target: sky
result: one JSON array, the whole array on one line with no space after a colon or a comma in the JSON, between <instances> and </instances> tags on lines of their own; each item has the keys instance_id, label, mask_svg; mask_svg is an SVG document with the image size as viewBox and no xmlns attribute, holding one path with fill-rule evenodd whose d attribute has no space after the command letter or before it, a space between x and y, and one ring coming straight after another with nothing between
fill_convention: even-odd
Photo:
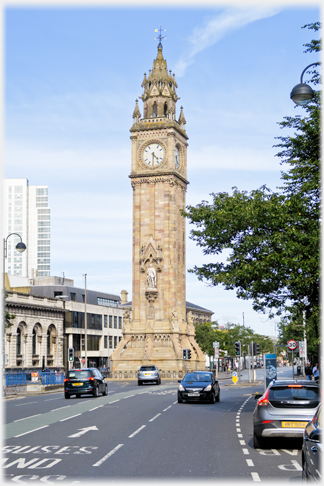
<instances>
[{"instance_id":1,"label":"sky","mask_svg":"<svg viewBox=\"0 0 324 486\"><path fill-rule=\"evenodd\" d=\"M48 185L51 214L51 275L73 279L77 287L84 287L83 274L87 274L87 289L117 294L127 289L129 301L132 297L132 190L129 176L131 168L131 150L130 131L135 101L142 93L141 83L157 54L156 28L164 28L163 54L178 83L177 118L182 105L187 124L186 129L189 140L187 205L197 205L203 200L211 201L210 193L231 192L233 187L249 192L265 184L274 191L280 184L281 171L285 169L277 156L276 137L289 135L277 125L287 116L303 115L302 108L295 107L289 96L293 87L299 83L302 70L309 64L320 60L317 53L306 54L304 45L319 34L301 26L320 20L319 2L273 2L243 3L207 1L199 4L166 1L163 7L151 8L151 2L125 3L121 0L118 4L106 2L67 4L58 0L55 5L8 1L2 10L4 32L3 55L3 76L4 162L1 173L3 178L27 178L30 185ZM219 324L244 324L260 334L275 335L277 319L269 320L267 315L253 311L252 302L238 299L235 292L207 285L188 272L187 277L187 300L212 311ZM190 238L191 225L187 222L186 251L187 269L210 261ZM142 114L144 109L140 99L139 106Z\"/></svg>"}]
</instances>

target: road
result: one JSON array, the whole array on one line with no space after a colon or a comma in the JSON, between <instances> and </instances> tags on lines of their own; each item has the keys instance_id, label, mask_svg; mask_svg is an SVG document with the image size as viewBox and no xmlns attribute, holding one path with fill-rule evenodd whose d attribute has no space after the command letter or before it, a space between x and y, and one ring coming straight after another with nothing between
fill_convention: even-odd
<instances>
[{"instance_id":1,"label":"road","mask_svg":"<svg viewBox=\"0 0 324 486\"><path fill-rule=\"evenodd\" d=\"M53 484L63 480L68 484L76 484L94 479L100 480L115 479L140 479L179 480L190 479L199 481L203 478L224 480L235 479L255 481L273 480L288 481L294 480L301 481L301 443L280 441L272 444L270 449L254 450L252 438L252 413L256 403L252 395L257 391L263 393L263 385L247 386L231 385L229 380L221 381L221 401L212 405L201 403L177 403L177 383L165 380L160 386L153 385L137 386L136 382L109 382L109 394L105 397L93 398L87 396L65 400L62 393L41 394L5 401L3 434L4 440L2 466L6 480L20 483L37 482Z\"/></svg>"}]
</instances>

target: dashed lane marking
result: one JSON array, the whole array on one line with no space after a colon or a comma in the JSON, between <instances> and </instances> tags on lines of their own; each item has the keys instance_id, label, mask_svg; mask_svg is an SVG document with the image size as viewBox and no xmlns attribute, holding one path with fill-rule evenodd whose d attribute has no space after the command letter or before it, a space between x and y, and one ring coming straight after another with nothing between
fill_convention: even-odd
<instances>
[{"instance_id":1,"label":"dashed lane marking","mask_svg":"<svg viewBox=\"0 0 324 486\"><path fill-rule=\"evenodd\" d=\"M75 415L65 418L66 419L61 419L60 422L68 420L76 417L81 415L81 413Z\"/></svg>"},{"instance_id":2,"label":"dashed lane marking","mask_svg":"<svg viewBox=\"0 0 324 486\"><path fill-rule=\"evenodd\" d=\"M254 464L252 460L250 459L246 459L247 465L253 467L254 467Z\"/></svg>"},{"instance_id":3,"label":"dashed lane marking","mask_svg":"<svg viewBox=\"0 0 324 486\"><path fill-rule=\"evenodd\" d=\"M253 472L251 473L253 481L261 481L261 480L258 473L257 472Z\"/></svg>"},{"instance_id":4,"label":"dashed lane marking","mask_svg":"<svg viewBox=\"0 0 324 486\"><path fill-rule=\"evenodd\" d=\"M43 429L47 427L49 427L49 425L45 425L45 426L40 427L24 433L14 436L16 437L20 437L27 434L37 431L41 429Z\"/></svg>"},{"instance_id":5,"label":"dashed lane marking","mask_svg":"<svg viewBox=\"0 0 324 486\"><path fill-rule=\"evenodd\" d=\"M13 421L16 422L28 419L41 415L42 414L38 414L34 415L27 417L15 420Z\"/></svg>"},{"instance_id":6,"label":"dashed lane marking","mask_svg":"<svg viewBox=\"0 0 324 486\"><path fill-rule=\"evenodd\" d=\"M151 419L150 418L149 422L155 421L154 420L161 415L161 413L159 413Z\"/></svg>"},{"instance_id":7,"label":"dashed lane marking","mask_svg":"<svg viewBox=\"0 0 324 486\"><path fill-rule=\"evenodd\" d=\"M134 432L134 433L129 436L129 438L132 438L137 434L143 429L147 426L145 425L142 426Z\"/></svg>"},{"instance_id":8,"label":"dashed lane marking","mask_svg":"<svg viewBox=\"0 0 324 486\"><path fill-rule=\"evenodd\" d=\"M94 466L92 467L97 467L99 466L111 456L119 449L125 444L120 444L117 446L111 451L96 463L92 465Z\"/></svg>"}]
</instances>

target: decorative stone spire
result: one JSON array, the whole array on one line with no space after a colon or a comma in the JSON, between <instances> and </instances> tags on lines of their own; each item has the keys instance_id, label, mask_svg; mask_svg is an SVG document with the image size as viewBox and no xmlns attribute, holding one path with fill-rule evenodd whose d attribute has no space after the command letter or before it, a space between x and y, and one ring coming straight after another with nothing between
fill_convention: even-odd
<instances>
[{"instance_id":1,"label":"decorative stone spire","mask_svg":"<svg viewBox=\"0 0 324 486\"><path fill-rule=\"evenodd\" d=\"M163 56L161 43L159 43L157 56L153 61L153 68L149 72L149 76L144 75L144 78L142 84L143 90L143 94L141 97L144 103L144 119L154 117L167 117L170 112L175 113L175 106L178 99L176 92L177 85L174 73L173 76L167 69L167 63Z\"/></svg>"},{"instance_id":2,"label":"decorative stone spire","mask_svg":"<svg viewBox=\"0 0 324 486\"><path fill-rule=\"evenodd\" d=\"M138 105L138 101L136 98L136 104L133 114L134 123L139 123L140 117L141 119L141 115Z\"/></svg>"},{"instance_id":3,"label":"decorative stone spire","mask_svg":"<svg viewBox=\"0 0 324 486\"><path fill-rule=\"evenodd\" d=\"M178 122L180 126L180 128L184 130L184 126L186 123L186 122L183 112L183 108L181 105L181 110Z\"/></svg>"}]
</instances>

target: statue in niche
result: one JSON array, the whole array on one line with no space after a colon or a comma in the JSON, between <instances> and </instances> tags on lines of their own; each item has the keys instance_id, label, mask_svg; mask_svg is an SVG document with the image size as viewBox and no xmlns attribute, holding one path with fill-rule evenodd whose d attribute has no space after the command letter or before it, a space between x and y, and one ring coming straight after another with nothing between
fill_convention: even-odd
<instances>
[{"instance_id":1,"label":"statue in niche","mask_svg":"<svg viewBox=\"0 0 324 486\"><path fill-rule=\"evenodd\" d=\"M148 287L151 288L155 289L156 287L156 272L151 263L147 271L147 277Z\"/></svg>"}]
</instances>

